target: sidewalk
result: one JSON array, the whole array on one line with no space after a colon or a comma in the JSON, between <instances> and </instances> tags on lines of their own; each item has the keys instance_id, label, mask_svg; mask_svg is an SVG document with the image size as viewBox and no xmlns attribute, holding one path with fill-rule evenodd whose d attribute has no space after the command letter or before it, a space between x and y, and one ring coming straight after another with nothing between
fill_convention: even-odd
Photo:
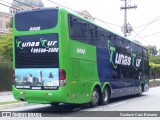
<instances>
[{"instance_id":1,"label":"sidewalk","mask_svg":"<svg viewBox=\"0 0 160 120\"><path fill-rule=\"evenodd\" d=\"M16 101L14 97L13 96L12 92L10 91L6 91L8 92L0 92L0 103L3 102L7 102Z\"/></svg>"},{"instance_id":2,"label":"sidewalk","mask_svg":"<svg viewBox=\"0 0 160 120\"><path fill-rule=\"evenodd\" d=\"M18 101L14 99L16 98L14 98L12 92L10 91L6 91L8 92L0 92L0 111L7 110L5 109L10 109L14 108L28 106L33 104L29 104L26 102L15 102ZM8 102L9 103L4 103L4 102Z\"/></svg>"}]
</instances>

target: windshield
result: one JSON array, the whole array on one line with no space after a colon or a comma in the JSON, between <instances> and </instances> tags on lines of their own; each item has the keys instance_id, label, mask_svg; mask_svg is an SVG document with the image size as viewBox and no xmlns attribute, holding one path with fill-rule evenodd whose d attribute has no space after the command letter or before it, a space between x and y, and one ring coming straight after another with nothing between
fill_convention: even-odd
<instances>
[{"instance_id":1,"label":"windshield","mask_svg":"<svg viewBox=\"0 0 160 120\"><path fill-rule=\"evenodd\" d=\"M31 31L42 30L54 28L57 24L58 16L58 10L56 9L52 9L54 10L46 10L30 11L17 13L15 16L15 26L18 31Z\"/></svg>"},{"instance_id":2,"label":"windshield","mask_svg":"<svg viewBox=\"0 0 160 120\"><path fill-rule=\"evenodd\" d=\"M39 34L41 35L37 35L19 36L15 37L15 67L18 68L59 68L59 49L58 34Z\"/></svg>"}]
</instances>

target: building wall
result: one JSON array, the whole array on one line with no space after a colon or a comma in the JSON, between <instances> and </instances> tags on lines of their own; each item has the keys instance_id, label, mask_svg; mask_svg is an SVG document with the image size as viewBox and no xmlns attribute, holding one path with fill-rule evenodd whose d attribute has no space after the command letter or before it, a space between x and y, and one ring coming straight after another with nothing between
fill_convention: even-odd
<instances>
[{"instance_id":1,"label":"building wall","mask_svg":"<svg viewBox=\"0 0 160 120\"><path fill-rule=\"evenodd\" d=\"M12 16L13 18L13 15L9 13L1 12L0 10L0 33L7 33L8 31L7 24L10 20Z\"/></svg>"},{"instance_id":2,"label":"building wall","mask_svg":"<svg viewBox=\"0 0 160 120\"><path fill-rule=\"evenodd\" d=\"M94 21L95 20L90 13L86 10L80 10L82 11L78 11L78 15L79 14L84 17L92 21Z\"/></svg>"}]
</instances>

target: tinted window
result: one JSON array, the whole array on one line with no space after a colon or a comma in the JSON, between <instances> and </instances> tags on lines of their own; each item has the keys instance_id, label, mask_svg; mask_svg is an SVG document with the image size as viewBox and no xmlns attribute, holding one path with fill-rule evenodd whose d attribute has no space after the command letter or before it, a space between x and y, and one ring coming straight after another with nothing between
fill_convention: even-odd
<instances>
[{"instance_id":1,"label":"tinted window","mask_svg":"<svg viewBox=\"0 0 160 120\"><path fill-rule=\"evenodd\" d=\"M59 66L59 57L58 38L58 34L46 34L44 35L37 35L23 36L15 37L15 64L16 68L58 68Z\"/></svg>"},{"instance_id":2,"label":"tinted window","mask_svg":"<svg viewBox=\"0 0 160 120\"><path fill-rule=\"evenodd\" d=\"M144 57L147 58L148 58L148 51L147 50L143 48Z\"/></svg>"},{"instance_id":3,"label":"tinted window","mask_svg":"<svg viewBox=\"0 0 160 120\"><path fill-rule=\"evenodd\" d=\"M72 15L69 15L69 25L70 37L71 39L87 43L88 44L95 45L93 46L103 47L107 48L107 44L109 39L110 39L109 36L110 36L110 32L107 31L97 26L87 22L83 20Z\"/></svg>"},{"instance_id":4,"label":"tinted window","mask_svg":"<svg viewBox=\"0 0 160 120\"><path fill-rule=\"evenodd\" d=\"M70 15L69 18L70 32L70 37L73 39L78 40L83 42L87 42L88 43L90 39L90 37L88 29L88 24L84 21L76 17Z\"/></svg>"},{"instance_id":5,"label":"tinted window","mask_svg":"<svg viewBox=\"0 0 160 120\"><path fill-rule=\"evenodd\" d=\"M143 50L141 46L138 46L138 55L142 57L143 55Z\"/></svg>"},{"instance_id":6,"label":"tinted window","mask_svg":"<svg viewBox=\"0 0 160 120\"><path fill-rule=\"evenodd\" d=\"M58 10L40 10L38 11L33 11L22 13L17 13L15 16L15 26L18 31L30 31L32 29L36 28L41 30L54 28L57 24L58 16Z\"/></svg>"}]
</instances>

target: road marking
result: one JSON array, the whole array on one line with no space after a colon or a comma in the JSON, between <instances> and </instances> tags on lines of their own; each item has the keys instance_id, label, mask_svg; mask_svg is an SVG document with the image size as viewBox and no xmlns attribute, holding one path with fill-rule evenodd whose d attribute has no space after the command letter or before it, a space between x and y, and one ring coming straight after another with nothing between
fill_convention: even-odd
<instances>
[{"instance_id":1,"label":"road marking","mask_svg":"<svg viewBox=\"0 0 160 120\"><path fill-rule=\"evenodd\" d=\"M118 103L110 105L110 107L118 106L119 105L127 103L125 102L122 102Z\"/></svg>"}]
</instances>

